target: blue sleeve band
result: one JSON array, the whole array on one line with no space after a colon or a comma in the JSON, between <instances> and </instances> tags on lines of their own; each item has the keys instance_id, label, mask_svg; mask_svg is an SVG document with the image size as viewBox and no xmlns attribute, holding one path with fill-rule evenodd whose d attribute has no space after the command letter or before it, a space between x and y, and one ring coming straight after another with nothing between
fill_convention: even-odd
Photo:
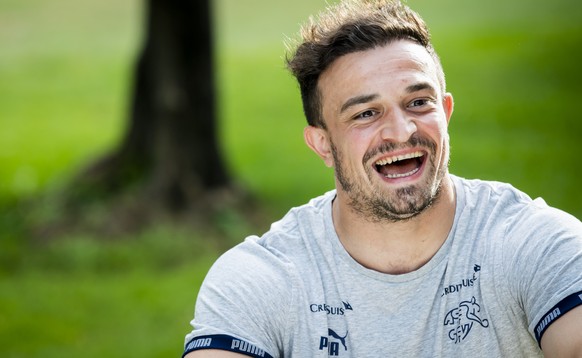
<instances>
[{"instance_id":1,"label":"blue sleeve band","mask_svg":"<svg viewBox=\"0 0 582 358\"><path fill-rule=\"evenodd\" d=\"M560 317L572 309L582 304L582 291L572 294L561 301L550 310L539 322L535 327L534 331L537 342L541 347L541 339L547 328L555 321Z\"/></svg>"},{"instance_id":2,"label":"blue sleeve band","mask_svg":"<svg viewBox=\"0 0 582 358\"><path fill-rule=\"evenodd\" d=\"M186 344L184 354L181 356L184 357L189 353L196 350L209 349L213 349L224 350L246 355L255 358L273 358L272 356L256 346L243 340L227 335L209 335L205 336L201 336L193 338Z\"/></svg>"}]
</instances>

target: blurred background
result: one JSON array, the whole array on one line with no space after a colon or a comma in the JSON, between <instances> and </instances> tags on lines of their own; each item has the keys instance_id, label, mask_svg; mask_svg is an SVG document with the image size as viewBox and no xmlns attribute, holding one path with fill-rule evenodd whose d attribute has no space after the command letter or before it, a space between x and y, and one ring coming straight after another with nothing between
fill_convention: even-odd
<instances>
[{"instance_id":1,"label":"blurred background","mask_svg":"<svg viewBox=\"0 0 582 358\"><path fill-rule=\"evenodd\" d=\"M187 125L172 131L159 122L147 131L139 150L125 151L139 121L154 112L157 122L178 112L137 106L139 69L145 53L168 60L167 51L148 36L148 1L1 0L0 5L0 261L0 356L5 357L179 357L192 314L197 290L209 266L219 254L251 233L262 234L272 220L333 186L333 174L303 144L302 131L305 126L297 86L284 67L285 39L294 38L300 23L325 6L324 0L210 0L213 57L210 70L214 83L205 94L216 107L204 116L194 107L191 118L216 132L216 140L200 148L194 145L211 136ZM424 17L432 32L434 44L441 57L456 107L450 126L452 149L451 172L460 176L509 182L529 194L582 219L581 165L582 112L581 108L582 3L571 0L492 0L488 2L411 0L407 3ZM116 153L147 153L148 161L132 161L131 171L116 172L102 170L123 162ZM151 102L180 103L180 96L166 95L171 85L154 83ZM148 78L197 78L205 73L191 73L187 67ZM188 11L168 15L162 8L152 12L178 23L189 17ZM197 174L194 163L208 166L215 176L209 179ZM184 37L194 45L187 54L202 48L201 40ZM161 140L151 133L166 133ZM192 13L192 23L202 23Z\"/></svg>"}]
</instances>

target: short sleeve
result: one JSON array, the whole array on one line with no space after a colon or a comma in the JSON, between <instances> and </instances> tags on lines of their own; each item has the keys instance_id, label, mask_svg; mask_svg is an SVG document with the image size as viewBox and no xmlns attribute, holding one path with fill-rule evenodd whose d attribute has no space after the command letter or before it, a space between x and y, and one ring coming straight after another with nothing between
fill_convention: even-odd
<instances>
[{"instance_id":1,"label":"short sleeve","mask_svg":"<svg viewBox=\"0 0 582 358\"><path fill-rule=\"evenodd\" d=\"M582 303L582 223L571 215L539 203L534 203L531 208L521 213L516 220L512 220L507 227L507 235L502 264L505 265L510 288L520 304L526 316L529 330L539 343L546 328L562 314Z\"/></svg>"},{"instance_id":2,"label":"short sleeve","mask_svg":"<svg viewBox=\"0 0 582 358\"><path fill-rule=\"evenodd\" d=\"M186 336L185 354L193 350L213 348L227 350L252 356L277 357L282 346L285 332L295 315L290 312L293 308L293 278L291 274L290 265L282 256L258 244L256 238L250 238L224 254L217 260L208 273L201 287L197 299L194 318L191 323L194 329Z\"/></svg>"}]
</instances>

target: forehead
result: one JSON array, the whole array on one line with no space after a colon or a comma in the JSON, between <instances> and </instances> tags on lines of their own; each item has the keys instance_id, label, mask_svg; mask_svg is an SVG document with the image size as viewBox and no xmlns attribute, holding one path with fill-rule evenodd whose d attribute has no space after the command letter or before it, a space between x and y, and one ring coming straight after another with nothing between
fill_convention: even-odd
<instances>
[{"instance_id":1,"label":"forehead","mask_svg":"<svg viewBox=\"0 0 582 358\"><path fill-rule=\"evenodd\" d=\"M323 99L324 103L337 97L348 97L359 94L380 92L384 93L389 88L396 89L408 86L416 81L428 82L433 83L435 88L439 88L436 66L432 57L424 47L411 41L405 40L399 40L383 46L364 51L347 54L334 61L321 75L318 83L318 87Z\"/></svg>"}]
</instances>

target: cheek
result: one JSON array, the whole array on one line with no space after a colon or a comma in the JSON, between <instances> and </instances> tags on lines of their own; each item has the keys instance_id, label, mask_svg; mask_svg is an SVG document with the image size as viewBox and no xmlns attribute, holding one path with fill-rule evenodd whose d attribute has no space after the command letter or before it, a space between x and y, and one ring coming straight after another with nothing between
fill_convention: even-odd
<instances>
[{"instance_id":1,"label":"cheek","mask_svg":"<svg viewBox=\"0 0 582 358\"><path fill-rule=\"evenodd\" d=\"M343 143L346 151L346 155L349 152L350 160L358 164L361 164L363 159L367 152L374 146L373 135L373 131L369 130L359 130L355 130L349 131L347 136L343 139Z\"/></svg>"},{"instance_id":2,"label":"cheek","mask_svg":"<svg viewBox=\"0 0 582 358\"><path fill-rule=\"evenodd\" d=\"M365 150L360 146L358 141L354 138L338 138L334 150L335 154L333 156L334 166L341 166L345 170L351 171L351 172L360 170L361 165Z\"/></svg>"},{"instance_id":3,"label":"cheek","mask_svg":"<svg viewBox=\"0 0 582 358\"><path fill-rule=\"evenodd\" d=\"M429 136L433 138L437 143L442 141L439 139L448 139L448 128L447 124L444 120L440 120L433 118L428 118L424 120L417 121L417 130L422 133L424 133Z\"/></svg>"}]
</instances>

